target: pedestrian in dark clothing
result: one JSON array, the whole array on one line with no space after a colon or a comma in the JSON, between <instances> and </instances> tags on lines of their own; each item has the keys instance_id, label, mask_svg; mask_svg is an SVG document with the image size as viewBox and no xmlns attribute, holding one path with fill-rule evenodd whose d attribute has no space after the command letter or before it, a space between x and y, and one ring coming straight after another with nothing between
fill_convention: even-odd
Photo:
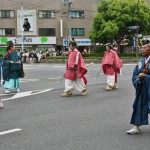
<instances>
[{"instance_id":1,"label":"pedestrian in dark clothing","mask_svg":"<svg viewBox=\"0 0 150 150\"><path fill-rule=\"evenodd\" d=\"M141 51L142 49L142 55L145 56L141 59L139 61L134 70L132 79L133 85L136 91L136 95L135 100L133 106L133 111L130 123L134 125L134 127L128 131L126 132L129 134L137 134L141 133L141 130L138 128L143 125L148 125L148 115L150 112L150 41L146 40L148 41L144 41L143 45Z\"/></svg>"}]
</instances>

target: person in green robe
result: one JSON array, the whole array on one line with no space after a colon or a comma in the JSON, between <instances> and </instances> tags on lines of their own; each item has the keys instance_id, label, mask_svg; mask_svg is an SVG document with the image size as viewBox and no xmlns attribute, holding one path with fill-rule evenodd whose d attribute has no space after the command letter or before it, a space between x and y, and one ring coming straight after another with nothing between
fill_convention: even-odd
<instances>
[{"instance_id":1,"label":"person in green robe","mask_svg":"<svg viewBox=\"0 0 150 150\"><path fill-rule=\"evenodd\" d=\"M21 65L20 65L21 63L20 58L16 50L15 49L14 43L12 41L8 41L6 45L7 45L7 52L5 56L4 55L3 68L3 75L4 83L5 93L8 94L10 93L10 89L16 89L16 92L20 92L20 88L19 73L21 69Z\"/></svg>"}]
</instances>

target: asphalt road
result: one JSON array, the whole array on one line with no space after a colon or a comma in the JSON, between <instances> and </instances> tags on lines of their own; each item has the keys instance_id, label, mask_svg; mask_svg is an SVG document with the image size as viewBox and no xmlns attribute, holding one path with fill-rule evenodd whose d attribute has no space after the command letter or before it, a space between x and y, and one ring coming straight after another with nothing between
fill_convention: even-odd
<instances>
[{"instance_id":1,"label":"asphalt road","mask_svg":"<svg viewBox=\"0 0 150 150\"><path fill-rule=\"evenodd\" d=\"M134 100L135 92L131 80L132 74L135 64L124 64L122 71L122 76L119 76L119 89L112 91L105 91L106 82L106 78L101 72L97 79L95 79L100 68L100 64L95 64L89 67L87 76L88 82L88 92L87 96L82 96L76 91L74 91L74 96L65 98L60 96L62 95L64 88L64 79L61 83L57 84L60 80L65 70L65 64L25 64L24 67L26 75L24 79L21 79L21 93L16 94L14 89L9 95L4 94L4 90L2 86L0 90L0 95L5 107L4 109L0 110L0 150L150 150L150 145L149 141L150 137L150 130L149 126L145 126L141 127L143 133L139 135L128 135L124 132L132 127L130 124L130 120L132 111L132 105Z\"/></svg>"}]
</instances>

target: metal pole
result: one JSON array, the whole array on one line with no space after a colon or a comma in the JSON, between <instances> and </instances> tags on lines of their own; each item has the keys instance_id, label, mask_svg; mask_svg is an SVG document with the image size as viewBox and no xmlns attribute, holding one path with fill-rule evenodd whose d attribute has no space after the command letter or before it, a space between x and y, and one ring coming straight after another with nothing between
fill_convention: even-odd
<instances>
[{"instance_id":1,"label":"metal pole","mask_svg":"<svg viewBox=\"0 0 150 150\"><path fill-rule=\"evenodd\" d=\"M21 27L22 29L22 50L24 53L24 48L23 39L24 35L23 26ZM23 6L21 6L21 21L23 24ZM21 23L21 25L22 25L22 24Z\"/></svg>"},{"instance_id":2,"label":"metal pole","mask_svg":"<svg viewBox=\"0 0 150 150\"><path fill-rule=\"evenodd\" d=\"M68 39L69 37L69 41L72 40L71 33L71 18L70 20L71 16L70 12L71 10L71 6L72 2L68 2L68 19L69 17L68 26L69 31L69 35ZM69 42L68 43L69 45ZM68 47L69 49L69 46Z\"/></svg>"},{"instance_id":3,"label":"metal pole","mask_svg":"<svg viewBox=\"0 0 150 150\"><path fill-rule=\"evenodd\" d=\"M137 23L136 36L136 57L138 60L138 52L139 54L138 49L139 44L138 41L138 26L139 28L138 24L139 10L139 0L138 0L137 5Z\"/></svg>"}]
</instances>

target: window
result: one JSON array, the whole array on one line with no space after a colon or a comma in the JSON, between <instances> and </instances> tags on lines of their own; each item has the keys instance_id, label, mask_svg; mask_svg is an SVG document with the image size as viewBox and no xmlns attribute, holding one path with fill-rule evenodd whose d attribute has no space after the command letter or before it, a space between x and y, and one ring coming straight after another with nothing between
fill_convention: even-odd
<instances>
[{"instance_id":1,"label":"window","mask_svg":"<svg viewBox=\"0 0 150 150\"><path fill-rule=\"evenodd\" d=\"M42 10L44 11L39 11L38 15L40 19L41 18L55 18L55 14L54 11L48 11Z\"/></svg>"},{"instance_id":2,"label":"window","mask_svg":"<svg viewBox=\"0 0 150 150\"><path fill-rule=\"evenodd\" d=\"M10 10L0 10L0 18L14 18L15 16L15 15L14 11Z\"/></svg>"},{"instance_id":3,"label":"window","mask_svg":"<svg viewBox=\"0 0 150 150\"><path fill-rule=\"evenodd\" d=\"M0 29L0 36L15 36L15 29L5 28L7 29Z\"/></svg>"},{"instance_id":4,"label":"window","mask_svg":"<svg viewBox=\"0 0 150 150\"><path fill-rule=\"evenodd\" d=\"M39 31L39 36L55 36L55 28L40 28Z\"/></svg>"},{"instance_id":5,"label":"window","mask_svg":"<svg viewBox=\"0 0 150 150\"><path fill-rule=\"evenodd\" d=\"M74 36L84 36L84 28L72 28L71 31L71 35Z\"/></svg>"},{"instance_id":6,"label":"window","mask_svg":"<svg viewBox=\"0 0 150 150\"><path fill-rule=\"evenodd\" d=\"M69 2L69 0L62 0L63 3L65 3Z\"/></svg>"},{"instance_id":7,"label":"window","mask_svg":"<svg viewBox=\"0 0 150 150\"><path fill-rule=\"evenodd\" d=\"M84 11L71 11L71 16L70 14L71 18L84 18Z\"/></svg>"}]
</instances>

